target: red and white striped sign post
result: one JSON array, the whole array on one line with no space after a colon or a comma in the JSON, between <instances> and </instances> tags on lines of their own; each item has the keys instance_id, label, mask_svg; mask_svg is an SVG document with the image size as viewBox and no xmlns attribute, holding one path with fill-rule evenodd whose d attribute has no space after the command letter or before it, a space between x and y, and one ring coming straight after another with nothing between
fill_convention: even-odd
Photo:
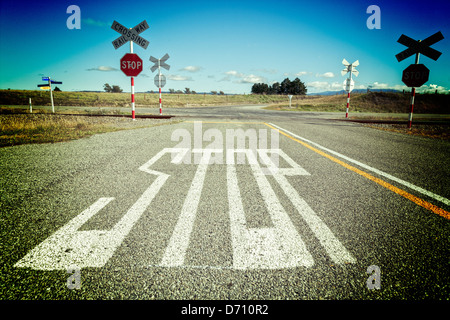
<instances>
[{"instance_id":1,"label":"red and white striped sign post","mask_svg":"<svg viewBox=\"0 0 450 320\"><path fill-rule=\"evenodd\" d=\"M341 71L341 74L344 75L349 72L349 78L344 81L344 90L348 91L347 97L347 101L346 116L344 117L348 118L349 108L350 96L350 92L353 90L354 86L354 82L352 79L352 74L355 74L356 77L359 73L354 67L358 66L359 65L359 61L358 60L351 64L350 64L345 60L347 59L343 59L342 63L347 67L345 69Z\"/></svg>"},{"instance_id":2,"label":"red and white striped sign post","mask_svg":"<svg viewBox=\"0 0 450 320\"><path fill-rule=\"evenodd\" d=\"M135 120L135 106L134 83L134 77L138 75L142 71L143 67L142 61L137 54L133 54L133 41L143 48L146 49L149 43L148 41L138 35L149 28L149 26L145 20L133 28L127 28L122 25L116 21L113 22L111 28L121 34L121 36L113 41L112 43L115 49L117 49L130 40L130 53L126 54L120 61L120 68L126 75L131 77L131 99L132 115L132 119Z\"/></svg>"},{"instance_id":3,"label":"red and white striped sign post","mask_svg":"<svg viewBox=\"0 0 450 320\"><path fill-rule=\"evenodd\" d=\"M159 99L160 111L160 115L162 115L162 104L161 91L161 87L159 87Z\"/></svg>"},{"instance_id":4,"label":"red and white striped sign post","mask_svg":"<svg viewBox=\"0 0 450 320\"><path fill-rule=\"evenodd\" d=\"M406 68L403 72L402 76L402 80L408 87L412 87L411 94L410 113L408 123L408 128L411 130L415 95L415 87L420 87L428 81L429 75L429 70L423 64L419 64L420 53L436 61L442 53L429 46L445 38L440 31L423 40L415 40L403 34L400 37L397 42L409 47L395 56L399 62L415 54L415 63Z\"/></svg>"},{"instance_id":5,"label":"red and white striped sign post","mask_svg":"<svg viewBox=\"0 0 450 320\"><path fill-rule=\"evenodd\" d=\"M155 85L159 88L159 99L160 111L160 115L162 115L162 107L161 88L166 84L166 80L164 75L161 74L161 67L162 67L168 70L170 69L170 65L166 64L165 61L169 58L169 54L165 54L161 59L156 59L155 57L151 56L149 60L155 64L151 67L151 71L154 72L157 68L159 72L155 77L154 80Z\"/></svg>"},{"instance_id":6,"label":"red and white striped sign post","mask_svg":"<svg viewBox=\"0 0 450 320\"><path fill-rule=\"evenodd\" d=\"M141 58L136 54L132 53L133 49L132 48L132 42L130 48L131 53L125 54L120 61L121 65L121 69L126 75L131 77L131 97L132 115L132 119L135 120L135 106L134 85L134 77L138 75L143 69L142 65L143 65Z\"/></svg>"},{"instance_id":7,"label":"red and white striped sign post","mask_svg":"<svg viewBox=\"0 0 450 320\"><path fill-rule=\"evenodd\" d=\"M346 112L346 116L344 117L348 118L349 106L350 96L350 92L348 92L347 101Z\"/></svg>"},{"instance_id":8,"label":"red and white striped sign post","mask_svg":"<svg viewBox=\"0 0 450 320\"><path fill-rule=\"evenodd\" d=\"M135 120L135 103L134 86L134 77L131 77L131 98L132 114L132 119Z\"/></svg>"}]
</instances>

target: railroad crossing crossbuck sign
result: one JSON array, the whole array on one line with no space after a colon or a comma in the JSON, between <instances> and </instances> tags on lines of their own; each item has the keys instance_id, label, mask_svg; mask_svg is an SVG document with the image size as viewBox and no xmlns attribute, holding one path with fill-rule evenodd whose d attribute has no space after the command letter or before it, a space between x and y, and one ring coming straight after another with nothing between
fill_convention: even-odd
<instances>
[{"instance_id":1,"label":"railroad crossing crossbuck sign","mask_svg":"<svg viewBox=\"0 0 450 320\"><path fill-rule=\"evenodd\" d=\"M399 62L415 54L421 53L430 58L436 61L442 53L430 47L433 44L445 38L440 31L423 40L415 40L403 34L400 37L397 42L398 42L408 47L409 48L405 50L396 55L397 60Z\"/></svg>"},{"instance_id":2,"label":"railroad crossing crossbuck sign","mask_svg":"<svg viewBox=\"0 0 450 320\"><path fill-rule=\"evenodd\" d=\"M169 60L169 56L167 53L160 59L158 59L152 56L150 56L149 60L155 64L151 67L151 71L154 72L157 68L159 72L155 77L154 80L155 85L159 88L159 94L160 114L162 114L162 103L161 92L161 88L165 86L166 82L166 80L165 76L161 74L161 67L165 68L166 70L170 70L170 65L166 64L165 61Z\"/></svg>"},{"instance_id":3,"label":"railroad crossing crossbuck sign","mask_svg":"<svg viewBox=\"0 0 450 320\"><path fill-rule=\"evenodd\" d=\"M161 69L159 68L162 67L168 70L170 69L170 65L166 64L165 61L167 61L169 59L169 55L167 53L160 59L158 59L152 56L151 56L149 60L154 63L156 63L151 67L151 71L153 72L157 69Z\"/></svg>"},{"instance_id":4,"label":"railroad crossing crossbuck sign","mask_svg":"<svg viewBox=\"0 0 450 320\"><path fill-rule=\"evenodd\" d=\"M430 58L436 61L442 53L430 47L433 44L445 38L440 31L423 40L415 40L403 34L400 37L397 42L409 47L395 56L399 62L415 54L415 63L410 65L403 71L402 80L408 87L412 87L411 94L410 112L408 124L408 128L411 128L414 105L415 93L415 87L420 87L428 81L429 75L429 69L422 64L419 64L419 58L421 53Z\"/></svg>"},{"instance_id":5,"label":"railroad crossing crossbuck sign","mask_svg":"<svg viewBox=\"0 0 450 320\"><path fill-rule=\"evenodd\" d=\"M140 23L135 27L130 29L125 27L116 21L113 22L111 28L121 34L123 35L116 39L112 43L115 49L117 49L127 42L130 41L137 44L143 48L146 49L149 43L147 40L139 36L140 33L148 29L149 27L145 19L144 21Z\"/></svg>"},{"instance_id":6,"label":"railroad crossing crossbuck sign","mask_svg":"<svg viewBox=\"0 0 450 320\"><path fill-rule=\"evenodd\" d=\"M351 64L344 58L342 62L342 64L346 67L341 71L341 75L343 76L348 73L349 73L349 78L344 81L343 86L344 90L346 90L348 94L347 95L347 101L346 116L344 117L348 118L349 108L350 96L350 92L353 90L354 86L354 82L352 79L352 75L358 76L359 72L359 71L354 68L359 65L359 60L357 60Z\"/></svg>"}]
</instances>

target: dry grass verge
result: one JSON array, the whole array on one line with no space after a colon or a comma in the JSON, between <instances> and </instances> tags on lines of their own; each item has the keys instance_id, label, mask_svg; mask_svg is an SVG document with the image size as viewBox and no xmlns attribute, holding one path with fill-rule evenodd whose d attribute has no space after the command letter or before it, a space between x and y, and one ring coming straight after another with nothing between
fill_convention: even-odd
<instances>
[{"instance_id":1,"label":"dry grass verge","mask_svg":"<svg viewBox=\"0 0 450 320\"><path fill-rule=\"evenodd\" d=\"M130 118L120 117L93 117L65 115L49 114L0 114L0 147L10 146L33 143L50 143L59 142L83 138L95 134L127 129L132 129L152 126L164 123L170 123L175 121L168 119L137 119L133 122Z\"/></svg>"},{"instance_id":2,"label":"dry grass verge","mask_svg":"<svg viewBox=\"0 0 450 320\"><path fill-rule=\"evenodd\" d=\"M366 126L377 129L394 132L411 135L426 137L435 139L446 140L450 140L450 126L443 124L415 124L413 123L410 129L404 124L380 124L372 123L370 124L363 124Z\"/></svg>"}]
</instances>

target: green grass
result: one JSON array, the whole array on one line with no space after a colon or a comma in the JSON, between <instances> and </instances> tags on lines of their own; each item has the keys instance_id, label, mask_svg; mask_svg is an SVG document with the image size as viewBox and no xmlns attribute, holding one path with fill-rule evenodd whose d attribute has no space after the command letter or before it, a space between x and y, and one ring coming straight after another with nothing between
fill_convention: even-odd
<instances>
[{"instance_id":1,"label":"green grass","mask_svg":"<svg viewBox=\"0 0 450 320\"><path fill-rule=\"evenodd\" d=\"M179 107L246 104L265 104L274 103L282 101L288 101L287 96L269 95L221 95L199 94L172 94L166 93L162 95L163 106L166 108ZM99 107L103 106L114 107L126 107L130 105L130 93L82 92L66 92L53 92L54 106L80 106ZM49 91L25 90L0 90L0 106L28 106L31 97L33 106L47 106L51 105ZM159 106L159 93L135 93L136 107L143 106L155 107Z\"/></svg>"}]
</instances>

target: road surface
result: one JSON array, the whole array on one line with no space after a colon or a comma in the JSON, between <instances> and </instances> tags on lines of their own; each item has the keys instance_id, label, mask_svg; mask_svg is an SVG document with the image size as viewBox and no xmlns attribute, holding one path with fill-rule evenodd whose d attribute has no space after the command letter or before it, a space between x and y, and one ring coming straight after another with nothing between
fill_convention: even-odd
<instances>
[{"instance_id":1,"label":"road surface","mask_svg":"<svg viewBox=\"0 0 450 320\"><path fill-rule=\"evenodd\" d=\"M1 217L0 243L1 249L0 298L5 299L58 299L227 300L410 299L449 299L450 182L449 142L376 130L356 123L333 120L344 116L336 114L276 112L253 106L171 109L179 123L96 135L86 139L62 143L9 147L0 149Z\"/></svg>"}]
</instances>

